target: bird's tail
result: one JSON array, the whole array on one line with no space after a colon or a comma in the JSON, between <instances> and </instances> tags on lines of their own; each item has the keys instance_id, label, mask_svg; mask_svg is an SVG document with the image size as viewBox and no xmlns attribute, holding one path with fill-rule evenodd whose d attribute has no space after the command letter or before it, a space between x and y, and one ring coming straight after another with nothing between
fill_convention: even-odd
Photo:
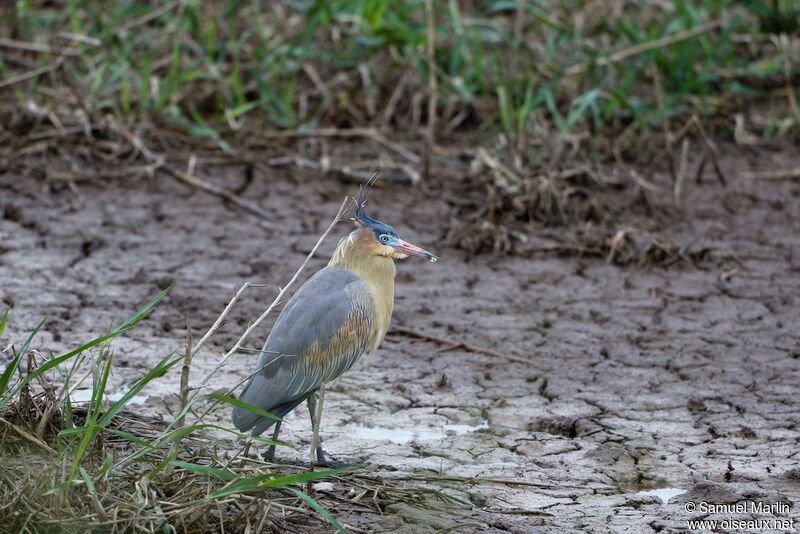
<instances>
[{"instance_id":1,"label":"bird's tail","mask_svg":"<svg viewBox=\"0 0 800 534\"><path fill-rule=\"evenodd\" d=\"M284 417L307 398L312 392L297 398L275 406L263 406L258 402L260 395L258 393L265 384L262 384L258 381L264 381L262 377L256 374L240 396L240 400L248 404L259 407L278 417ZM277 422L275 419L265 417L244 408L238 407L234 407L232 415L232 421L235 427L241 432L250 431L253 436L258 436Z\"/></svg>"}]
</instances>

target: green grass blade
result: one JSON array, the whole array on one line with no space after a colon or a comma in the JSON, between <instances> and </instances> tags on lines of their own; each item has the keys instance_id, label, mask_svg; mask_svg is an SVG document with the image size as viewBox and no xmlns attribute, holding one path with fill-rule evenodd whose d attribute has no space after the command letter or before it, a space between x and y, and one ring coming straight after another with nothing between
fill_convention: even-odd
<instances>
[{"instance_id":1,"label":"green grass blade","mask_svg":"<svg viewBox=\"0 0 800 534\"><path fill-rule=\"evenodd\" d=\"M500 112L503 129L508 133L512 133L512 112L510 103L508 93L505 87L501 85L497 87L497 97L498 107Z\"/></svg>"},{"instance_id":2,"label":"green grass blade","mask_svg":"<svg viewBox=\"0 0 800 534\"><path fill-rule=\"evenodd\" d=\"M282 476L268 480L263 485L264 488L280 487L292 484L306 482L350 472L360 469L363 466L357 465L321 471L311 471Z\"/></svg>"},{"instance_id":3,"label":"green grass blade","mask_svg":"<svg viewBox=\"0 0 800 534\"><path fill-rule=\"evenodd\" d=\"M225 469L220 469L191 463L178 460L174 460L170 463L175 466L187 471L221 479L227 481L233 480L238 476L235 472Z\"/></svg>"},{"instance_id":4,"label":"green grass blade","mask_svg":"<svg viewBox=\"0 0 800 534\"><path fill-rule=\"evenodd\" d=\"M599 89L593 89L577 98L573 103L572 108L568 116L566 123L566 130L571 131L572 129L583 116L586 111L595 101L599 97L601 93Z\"/></svg>"},{"instance_id":5,"label":"green grass blade","mask_svg":"<svg viewBox=\"0 0 800 534\"><path fill-rule=\"evenodd\" d=\"M228 485L212 493L211 498L217 499L226 497L234 494L271 488L283 487L288 485L316 480L354 471L361 466L349 466L347 467L321 471L313 471L297 473L289 475L277 476L273 473L269 473L243 479Z\"/></svg>"},{"instance_id":6,"label":"green grass blade","mask_svg":"<svg viewBox=\"0 0 800 534\"><path fill-rule=\"evenodd\" d=\"M122 408L151 381L163 375L173 366L183 359L183 356L172 358L172 353L164 358L117 401L110 408L98 422L99 426L105 427Z\"/></svg>"},{"instance_id":7,"label":"green grass blade","mask_svg":"<svg viewBox=\"0 0 800 534\"><path fill-rule=\"evenodd\" d=\"M117 429L98 427L97 430L129 441L137 445L144 446L150 446L149 442L131 433ZM74 436L83 434L83 427L73 427L71 428L63 429L56 435L60 438L68 438Z\"/></svg>"},{"instance_id":8,"label":"green grass blade","mask_svg":"<svg viewBox=\"0 0 800 534\"><path fill-rule=\"evenodd\" d=\"M296 488L287 488L287 490L300 498L314 510L323 518L327 521L339 532L345 534L347 533L346 529L332 516L332 514L308 494Z\"/></svg>"},{"instance_id":9,"label":"green grass blade","mask_svg":"<svg viewBox=\"0 0 800 534\"><path fill-rule=\"evenodd\" d=\"M49 360L29 374L16 386L10 394L0 398L0 410L26 385L37 377L69 360L73 357L87 350L121 335L135 326L140 322L151 312L153 307L171 290L172 286L167 287L147 303L139 310L129 317L118 327L111 332L95 339L69 352ZM26 348L35 335L44 324L44 318L26 343ZM0 377L0 392L6 391L7 381L4 385L2 377ZM16 364L12 361L12 365L18 365L18 360ZM9 379L14 370L9 373Z\"/></svg>"},{"instance_id":10,"label":"green grass blade","mask_svg":"<svg viewBox=\"0 0 800 534\"><path fill-rule=\"evenodd\" d=\"M65 430L70 430L74 429L72 401L69 395L65 395L64 405L64 409L63 424L66 427Z\"/></svg>"},{"instance_id":11,"label":"green grass blade","mask_svg":"<svg viewBox=\"0 0 800 534\"><path fill-rule=\"evenodd\" d=\"M79 469L81 477L87 488L90 494L94 495L96 492L92 477L85 468L81 466Z\"/></svg>"},{"instance_id":12,"label":"green grass blade","mask_svg":"<svg viewBox=\"0 0 800 534\"><path fill-rule=\"evenodd\" d=\"M4 312L3 315L2 319L0 319L0 336L2 336L4 332L5 328L7 324L7 320L10 312L10 307L7 307Z\"/></svg>"},{"instance_id":13,"label":"green grass blade","mask_svg":"<svg viewBox=\"0 0 800 534\"><path fill-rule=\"evenodd\" d=\"M141 308L122 323L115 331L127 331L147 317L157 303L165 297L172 289L174 285L170 285L160 292L149 301Z\"/></svg>"},{"instance_id":14,"label":"green grass blade","mask_svg":"<svg viewBox=\"0 0 800 534\"><path fill-rule=\"evenodd\" d=\"M213 424L194 424L173 430L152 442L142 442L143 448L128 458L125 463L137 461L153 450L156 450L199 430L204 429L214 429L236 435L241 435L238 432L222 426ZM114 433L123 437L128 438L122 432L114 430ZM275 443L283 445L282 441Z\"/></svg>"},{"instance_id":15,"label":"green grass blade","mask_svg":"<svg viewBox=\"0 0 800 534\"><path fill-rule=\"evenodd\" d=\"M108 378L112 366L113 356L110 353L103 363L102 373L99 380L93 386L93 393L84 425L80 430L82 431L82 436L73 456L73 462L69 477L69 479L75 479L79 471L80 464L89 447L94 440L98 433L97 421L105 393Z\"/></svg>"},{"instance_id":16,"label":"green grass blade","mask_svg":"<svg viewBox=\"0 0 800 534\"><path fill-rule=\"evenodd\" d=\"M42 494L44 496L52 495L66 490L74 486L80 485L84 485L86 483L80 479L70 479L54 486Z\"/></svg>"},{"instance_id":17,"label":"green grass blade","mask_svg":"<svg viewBox=\"0 0 800 534\"><path fill-rule=\"evenodd\" d=\"M154 480L157 474L161 472L164 468L175 460L180 452L180 448L176 448L172 451L162 460L149 472L147 476L150 481Z\"/></svg>"},{"instance_id":18,"label":"green grass blade","mask_svg":"<svg viewBox=\"0 0 800 534\"><path fill-rule=\"evenodd\" d=\"M282 418L264 410L261 408L226 395L216 393L212 393L207 396L216 400L241 408L267 418L283 422Z\"/></svg>"},{"instance_id":19,"label":"green grass blade","mask_svg":"<svg viewBox=\"0 0 800 534\"><path fill-rule=\"evenodd\" d=\"M27 338L22 347L16 356L0 376L0 394L4 393L7 389L12 377L16 371L20 363L22 358L26 353L31 343L45 323L46 319L44 317ZM2 409L5 405L14 395L12 394L6 396L0 397L0 409ZM5 321L9 311L6 311L3 321L3 327L5 327ZM18 385L15 391L22 388ZM27 383L24 379L21 384Z\"/></svg>"},{"instance_id":20,"label":"green grass blade","mask_svg":"<svg viewBox=\"0 0 800 534\"><path fill-rule=\"evenodd\" d=\"M97 477L102 477L110 470L113 465L113 454L107 451L106 454L105 459L103 463L100 467L97 472Z\"/></svg>"},{"instance_id":21,"label":"green grass blade","mask_svg":"<svg viewBox=\"0 0 800 534\"><path fill-rule=\"evenodd\" d=\"M18 367L23 353L18 353L14 358L9 364L0 377L0 392L5 392L11 379L11 378ZM6 402L6 397L3 397L0 401L0 409L4 406Z\"/></svg>"},{"instance_id":22,"label":"green grass blade","mask_svg":"<svg viewBox=\"0 0 800 534\"><path fill-rule=\"evenodd\" d=\"M102 431L127 440L135 444L142 446L149 446L149 443L145 440L131 433L124 431L116 429L107 428L103 428Z\"/></svg>"},{"instance_id":23,"label":"green grass blade","mask_svg":"<svg viewBox=\"0 0 800 534\"><path fill-rule=\"evenodd\" d=\"M292 446L288 443L283 441L264 438L257 436L247 436L245 439L250 442L260 445L264 445L271 446L271 445L288 447Z\"/></svg>"}]
</instances>

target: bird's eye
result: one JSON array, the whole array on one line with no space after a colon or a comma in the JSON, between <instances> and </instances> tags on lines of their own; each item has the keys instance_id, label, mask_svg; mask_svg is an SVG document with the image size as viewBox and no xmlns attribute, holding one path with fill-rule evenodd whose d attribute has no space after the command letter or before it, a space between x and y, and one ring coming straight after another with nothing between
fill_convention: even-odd
<instances>
[{"instance_id":1,"label":"bird's eye","mask_svg":"<svg viewBox=\"0 0 800 534\"><path fill-rule=\"evenodd\" d=\"M382 234L379 238L379 240L383 243L387 243L389 240L389 236L386 234Z\"/></svg>"}]
</instances>

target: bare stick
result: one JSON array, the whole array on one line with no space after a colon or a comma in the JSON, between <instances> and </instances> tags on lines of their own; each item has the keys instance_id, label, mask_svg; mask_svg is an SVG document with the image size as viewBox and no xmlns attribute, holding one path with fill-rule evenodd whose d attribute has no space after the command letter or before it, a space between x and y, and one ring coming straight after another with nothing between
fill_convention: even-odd
<instances>
[{"instance_id":1,"label":"bare stick","mask_svg":"<svg viewBox=\"0 0 800 534\"><path fill-rule=\"evenodd\" d=\"M74 56L79 54L74 48L62 48L57 51L51 47L37 43L16 40L4 38L0 38L0 48L5 48L16 49L30 52L56 54L57 53L64 55Z\"/></svg>"},{"instance_id":2,"label":"bare stick","mask_svg":"<svg viewBox=\"0 0 800 534\"><path fill-rule=\"evenodd\" d=\"M151 151L140 138L127 130L112 120L107 123L107 126L127 140L129 142L148 159L153 162L153 164L159 167L164 164L165 158Z\"/></svg>"},{"instance_id":3,"label":"bare stick","mask_svg":"<svg viewBox=\"0 0 800 534\"><path fill-rule=\"evenodd\" d=\"M156 19L162 15L175 8L179 2L173 1L159 8L157 8L151 11L118 27L113 33L113 35L117 35L121 33L129 31L138 26L146 24Z\"/></svg>"},{"instance_id":4,"label":"bare stick","mask_svg":"<svg viewBox=\"0 0 800 534\"><path fill-rule=\"evenodd\" d=\"M283 287L270 305L245 331L236 342L233 347L222 356L217 364L203 379L200 384L191 388L194 392L173 422L163 429L155 441L159 440L173 429L180 418L185 416L188 411L200 397L201 390L205 388L210 380L225 364L229 358L239 350L244 342L258 326L282 301L288 289L292 286L322 243L345 213L350 203L350 198L345 198L332 222L318 240L303 262L287 284ZM251 284L245 284L234 297L206 335L201 339L202 343L213 333L240 295ZM135 452L117 462L117 466L123 466L128 464L137 452Z\"/></svg>"},{"instance_id":5,"label":"bare stick","mask_svg":"<svg viewBox=\"0 0 800 534\"><path fill-rule=\"evenodd\" d=\"M359 137L367 137L392 150L414 164L420 164L420 158L414 153L400 144L392 142L387 138L377 129L356 127L357 128L321 128L306 130L276 130L257 132L258 137L266 139L290 139L314 137L348 138Z\"/></svg>"},{"instance_id":6,"label":"bare stick","mask_svg":"<svg viewBox=\"0 0 800 534\"><path fill-rule=\"evenodd\" d=\"M521 178L510 168L502 163L498 158L494 157L483 147L479 147L476 154L479 159L486 165L512 182L517 183L521 182Z\"/></svg>"},{"instance_id":7,"label":"bare stick","mask_svg":"<svg viewBox=\"0 0 800 534\"><path fill-rule=\"evenodd\" d=\"M187 173L172 168L164 163L160 168L175 178L187 184L222 198L240 207L246 211L262 218L269 218L267 214L255 205L243 199L231 192L207 182Z\"/></svg>"},{"instance_id":8,"label":"bare stick","mask_svg":"<svg viewBox=\"0 0 800 534\"><path fill-rule=\"evenodd\" d=\"M125 177L138 174L152 175L154 171L160 167L156 164L148 164L146 165L133 165L112 170L88 171L79 173L67 171L46 170L46 175L49 180L72 182L89 181Z\"/></svg>"},{"instance_id":9,"label":"bare stick","mask_svg":"<svg viewBox=\"0 0 800 534\"><path fill-rule=\"evenodd\" d=\"M217 330L220 326L236 302L240 298L244 291L253 286L250 282L245 282L236 293L226 306L221 314L217 318L214 323L193 348L192 352L193 356Z\"/></svg>"},{"instance_id":10,"label":"bare stick","mask_svg":"<svg viewBox=\"0 0 800 534\"><path fill-rule=\"evenodd\" d=\"M27 432L18 426L10 422L3 418L0 418L0 423L4 424L14 431L23 438L38 447L50 453L55 454L57 453L42 440L35 436Z\"/></svg>"},{"instance_id":11,"label":"bare stick","mask_svg":"<svg viewBox=\"0 0 800 534\"><path fill-rule=\"evenodd\" d=\"M268 218L267 214L254 204L243 199L231 192L200 179L193 175L173 168L166 163L166 158L149 150L141 139L113 121L110 121L107 126L122 136L137 148L148 159L152 162L150 173L160 169L175 178L191 186L220 197L240 207L250 213L262 218Z\"/></svg>"},{"instance_id":12,"label":"bare stick","mask_svg":"<svg viewBox=\"0 0 800 534\"><path fill-rule=\"evenodd\" d=\"M388 100L383 112L381 124L385 127L389 124L393 116L407 86L413 70L412 65L417 65L415 60L417 55L415 53L415 57L408 61Z\"/></svg>"},{"instance_id":13,"label":"bare stick","mask_svg":"<svg viewBox=\"0 0 800 534\"><path fill-rule=\"evenodd\" d=\"M702 123L696 114L693 114L690 120L694 125L701 138L707 147L709 156L712 162L712 166L721 185L726 186L727 182L726 178L719 165L718 158L718 150L715 143L708 136Z\"/></svg>"},{"instance_id":14,"label":"bare stick","mask_svg":"<svg viewBox=\"0 0 800 534\"><path fill-rule=\"evenodd\" d=\"M794 116L795 123L800 125L800 111L795 94L795 89L792 82L794 75L794 70L792 48L788 35L782 33L779 38L780 45L784 52L784 64L785 90L790 108Z\"/></svg>"},{"instance_id":15,"label":"bare stick","mask_svg":"<svg viewBox=\"0 0 800 534\"><path fill-rule=\"evenodd\" d=\"M185 354L181 374L179 398L180 406L181 410L175 422L175 427L183 427L185 419L185 408L188 400L190 371L192 358L194 353L192 349L192 334L190 322L187 319L187 324L185 348ZM177 453L180 439L172 441L168 458ZM172 470L174 464L171 463L166 466L165 471L168 475Z\"/></svg>"},{"instance_id":16,"label":"bare stick","mask_svg":"<svg viewBox=\"0 0 800 534\"><path fill-rule=\"evenodd\" d=\"M601 66L607 66L656 49L667 47L685 40L704 34L717 28L722 24L722 20L716 20L657 39L632 46L612 53L606 57L600 58L596 61L596 65ZM571 76L579 74L588 68L591 64L577 64L565 70L566 76Z\"/></svg>"},{"instance_id":17,"label":"bare stick","mask_svg":"<svg viewBox=\"0 0 800 534\"><path fill-rule=\"evenodd\" d=\"M20 83L39 76L43 74L48 73L60 67L62 63L62 58L60 57L56 61L43 67L19 74L11 77L4 80L0 81L0 88L1 88Z\"/></svg>"},{"instance_id":18,"label":"bare stick","mask_svg":"<svg viewBox=\"0 0 800 534\"><path fill-rule=\"evenodd\" d=\"M666 113L664 93L657 64L653 63L651 66L651 72L653 79L657 103L661 117L665 148L668 162L668 166L670 174L674 182L676 178L673 160L672 139L672 135L670 130L669 119Z\"/></svg>"},{"instance_id":19,"label":"bare stick","mask_svg":"<svg viewBox=\"0 0 800 534\"><path fill-rule=\"evenodd\" d=\"M495 351L491 349L483 348L460 341L426 334L407 327L395 326L390 332L405 335L412 336L448 346L448 350L460 347L470 352L479 353L529 365L534 365L533 361L528 359Z\"/></svg>"},{"instance_id":20,"label":"bare stick","mask_svg":"<svg viewBox=\"0 0 800 534\"><path fill-rule=\"evenodd\" d=\"M514 36L515 46L517 46L521 43L522 39L522 34L525 11L525 0L518 0L515 14L514 23ZM516 61L519 56L519 52L515 55L514 60Z\"/></svg>"},{"instance_id":21,"label":"bare stick","mask_svg":"<svg viewBox=\"0 0 800 534\"><path fill-rule=\"evenodd\" d=\"M75 385L70 386L70 382L77 371L79 365L85 357L81 355L73 360L72 366L67 373L60 391L54 401L47 406L44 413L41 417L36 429L36 434L39 438L43 438L45 429L53 411L57 406L61 406L61 402L65 395L71 395L72 391L76 388L87 378L92 369L87 370L81 378L80 377Z\"/></svg>"},{"instance_id":22,"label":"bare stick","mask_svg":"<svg viewBox=\"0 0 800 534\"><path fill-rule=\"evenodd\" d=\"M586 488L586 486L576 486L551 484L533 481L517 479L473 477L441 476L435 475L415 475L387 477L388 480L418 480L457 481L476 484L487 483L504 484L516 486L525 486L547 488ZM602 485L594 486L590 489L603 489L614 490L614 487L603 484Z\"/></svg>"},{"instance_id":23,"label":"bare stick","mask_svg":"<svg viewBox=\"0 0 800 534\"><path fill-rule=\"evenodd\" d=\"M228 352L224 354L217 366L202 380L197 389L204 387L210 379L225 363L234 353L236 353L255 328L267 317L282 300L288 289L292 286L308 263L315 254L321 244L334 227L341 219L349 205L350 199L346 198L342 203L334 219L309 253L299 268L287 284L283 287L270 305L262 314L258 319L251 324Z\"/></svg>"},{"instance_id":24,"label":"bare stick","mask_svg":"<svg viewBox=\"0 0 800 534\"><path fill-rule=\"evenodd\" d=\"M690 142L688 137L683 139L682 143L680 160L678 169L674 184L673 193L673 202L675 207L681 209L683 188L687 170L688 156Z\"/></svg>"},{"instance_id":25,"label":"bare stick","mask_svg":"<svg viewBox=\"0 0 800 534\"><path fill-rule=\"evenodd\" d=\"M796 168L786 169L775 171L766 171L743 173L743 178L751 180L788 180L800 178L800 167Z\"/></svg>"},{"instance_id":26,"label":"bare stick","mask_svg":"<svg viewBox=\"0 0 800 534\"><path fill-rule=\"evenodd\" d=\"M428 92L428 113L427 122L426 145L423 161L423 180L428 181L430 177L430 161L432 156L436 118L437 85L435 63L435 31L433 5L432 0L425 0L425 9L427 29L426 49L428 62L428 75L429 79Z\"/></svg>"}]
</instances>

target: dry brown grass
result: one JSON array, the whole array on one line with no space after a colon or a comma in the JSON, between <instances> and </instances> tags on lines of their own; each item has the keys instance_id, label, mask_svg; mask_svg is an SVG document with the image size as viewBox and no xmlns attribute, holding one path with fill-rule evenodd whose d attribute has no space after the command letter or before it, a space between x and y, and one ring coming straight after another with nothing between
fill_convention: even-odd
<instances>
[{"instance_id":1,"label":"dry brown grass","mask_svg":"<svg viewBox=\"0 0 800 534\"><path fill-rule=\"evenodd\" d=\"M37 178L54 188L76 189L86 182L104 182L165 175L218 196L257 216L265 216L257 205L205 179L214 165L245 164L248 176L267 174L273 167L290 167L352 181L366 181L377 168L384 179L417 184L424 174L429 188L446 192L455 212L449 242L471 251L516 251L524 233L519 221L571 226L600 221L615 235L618 213L642 209L642 184L653 177L624 174L608 181L605 164L667 169L678 204L686 183L688 138L709 172L719 173L712 136L729 136L746 145L770 138L795 139L797 131L798 13L792 2L723 2L698 7L676 0L635 8L624 3L557 2L546 13L535 3L506 4L461 2L427 11L423 0L403 0L381 9L374 3L329 3L306 11L278 2L232 1L198 6L176 2L152 2L106 10L87 5L69 14L64 5L33 1L27 9L3 7L0 18L9 22L0 37L4 58L0 105L0 169ZM472 173L458 171L461 157L475 162ZM476 197L476 202L460 202L463 195Z\"/></svg>"}]
</instances>

